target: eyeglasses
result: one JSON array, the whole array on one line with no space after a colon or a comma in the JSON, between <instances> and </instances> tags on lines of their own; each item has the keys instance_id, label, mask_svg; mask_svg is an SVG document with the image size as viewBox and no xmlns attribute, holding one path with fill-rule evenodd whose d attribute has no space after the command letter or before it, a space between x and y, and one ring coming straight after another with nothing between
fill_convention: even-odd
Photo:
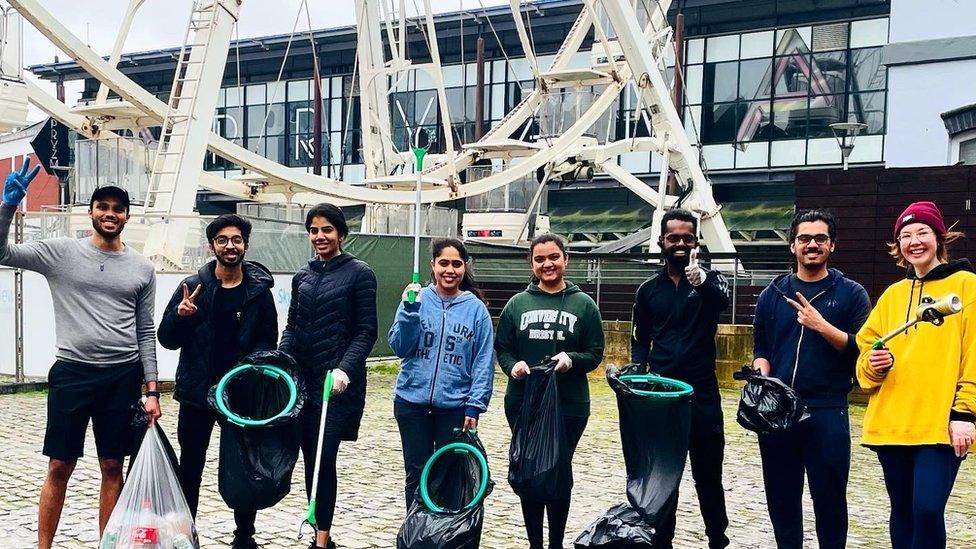
<instances>
[{"instance_id":1,"label":"eyeglasses","mask_svg":"<svg viewBox=\"0 0 976 549\"><path fill-rule=\"evenodd\" d=\"M214 238L214 244L218 245L223 247L228 245L228 243L232 243L236 246L244 245L244 240L242 236L237 235L230 237L225 236L221 235Z\"/></svg>"},{"instance_id":2,"label":"eyeglasses","mask_svg":"<svg viewBox=\"0 0 976 549\"><path fill-rule=\"evenodd\" d=\"M670 244L677 244L681 242L685 244L693 244L697 241L697 237L692 234L669 234L664 237L665 241Z\"/></svg>"},{"instance_id":3,"label":"eyeglasses","mask_svg":"<svg viewBox=\"0 0 976 549\"><path fill-rule=\"evenodd\" d=\"M924 239L931 238L934 234L933 232L927 229L922 229L915 233L904 233L900 234L898 238L899 242L904 243L908 243L914 238L919 241L921 241Z\"/></svg>"},{"instance_id":4,"label":"eyeglasses","mask_svg":"<svg viewBox=\"0 0 976 549\"><path fill-rule=\"evenodd\" d=\"M822 245L828 242L830 238L828 234L819 234L814 235L806 234L800 234L796 236L796 241L801 244L806 245L810 243L811 241L815 241L817 245Z\"/></svg>"}]
</instances>

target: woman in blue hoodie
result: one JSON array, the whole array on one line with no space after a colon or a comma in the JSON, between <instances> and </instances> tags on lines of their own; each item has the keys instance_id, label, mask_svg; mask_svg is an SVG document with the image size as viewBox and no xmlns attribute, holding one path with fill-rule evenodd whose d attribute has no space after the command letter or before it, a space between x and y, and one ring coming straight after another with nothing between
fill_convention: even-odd
<instances>
[{"instance_id":1,"label":"woman in blue hoodie","mask_svg":"<svg viewBox=\"0 0 976 549\"><path fill-rule=\"evenodd\" d=\"M473 429L477 427L479 415L486 411L491 395L494 369L492 321L469 270L467 250L458 239L437 239L432 244L432 268L434 282L423 288L417 283L406 287L389 335L390 346L402 361L395 389L394 412L401 438L406 476L405 499L408 510L413 503L424 465L438 447L451 442L456 428ZM418 292L412 304L407 298L410 291Z\"/></svg>"}]
</instances>

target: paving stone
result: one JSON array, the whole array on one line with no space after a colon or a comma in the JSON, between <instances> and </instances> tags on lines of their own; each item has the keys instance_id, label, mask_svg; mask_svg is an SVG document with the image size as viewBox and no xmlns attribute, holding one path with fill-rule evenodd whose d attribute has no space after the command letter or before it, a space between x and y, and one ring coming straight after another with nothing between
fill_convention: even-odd
<instances>
[{"instance_id":1,"label":"paving stone","mask_svg":"<svg viewBox=\"0 0 976 549\"><path fill-rule=\"evenodd\" d=\"M359 440L341 446L339 493L333 536L342 548L354 549L387 549L392 548L405 510L402 494L403 473L400 443L392 413L393 376L371 374L367 407ZM0 547L14 549L35 547L37 500L48 460L39 453L43 437L46 395L39 393L0 395L0 446L3 450L0 475ZM610 507L625 500L625 472L620 447L615 399L605 383L594 379L592 415L574 460L575 485L566 541L567 548L578 533ZM733 548L775 548L766 508L756 438L733 421L737 394L723 393L726 423L725 484ZM490 412L482 416L479 431L485 445L496 486L487 503L482 547L494 549L524 548L526 544L518 500L506 483L509 433L502 411L504 380L498 380ZM888 502L875 454L858 444L864 408L851 409L853 445L852 468L848 492L850 511L849 547L886 547ZM99 477L93 438L90 429L84 452L71 483L55 546L62 548L96 548ZM303 464L298 460L291 493L274 508L257 512L258 541L264 548L306 548L311 537L297 538L306 507L303 482ZM227 547L233 538L233 517L217 493L218 433L215 429L202 486L198 526L203 547ZM950 548L976 548L976 471L970 458L963 464L946 512ZM676 547L705 547L705 541L690 470L687 466L679 500ZM174 442L178 404L164 396L162 425ZM812 503L805 496L806 546L816 547Z\"/></svg>"}]
</instances>

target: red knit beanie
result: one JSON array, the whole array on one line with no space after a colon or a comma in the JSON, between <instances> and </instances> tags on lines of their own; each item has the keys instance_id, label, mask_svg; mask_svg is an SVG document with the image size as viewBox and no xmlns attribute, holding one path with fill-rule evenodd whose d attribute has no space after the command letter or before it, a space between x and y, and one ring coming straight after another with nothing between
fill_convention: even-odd
<instances>
[{"instance_id":1,"label":"red knit beanie","mask_svg":"<svg viewBox=\"0 0 976 549\"><path fill-rule=\"evenodd\" d=\"M938 234L944 236L946 232L946 228L944 220L940 210L933 202L925 201L919 201L911 204L900 214L895 223L894 230L894 237L897 241L901 229L906 225L913 223L923 223L929 226Z\"/></svg>"}]
</instances>

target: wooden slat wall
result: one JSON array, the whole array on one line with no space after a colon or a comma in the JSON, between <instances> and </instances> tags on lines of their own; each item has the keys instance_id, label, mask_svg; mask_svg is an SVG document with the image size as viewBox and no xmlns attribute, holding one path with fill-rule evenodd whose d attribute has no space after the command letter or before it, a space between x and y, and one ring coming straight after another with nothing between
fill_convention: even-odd
<instances>
[{"instance_id":1,"label":"wooden slat wall","mask_svg":"<svg viewBox=\"0 0 976 549\"><path fill-rule=\"evenodd\" d=\"M797 172L795 181L796 209L829 208L838 219L838 241L836 251L831 257L832 265L863 285L874 300L892 283L901 278L904 272L887 253L886 243L892 240L895 219L909 203L924 200L933 201L940 207L948 225L958 221L956 228L971 237L957 242L950 250L951 257L976 257L976 213L973 209L976 187L976 166L952 166L916 168L862 168L847 170L822 170Z\"/></svg>"}]
</instances>

